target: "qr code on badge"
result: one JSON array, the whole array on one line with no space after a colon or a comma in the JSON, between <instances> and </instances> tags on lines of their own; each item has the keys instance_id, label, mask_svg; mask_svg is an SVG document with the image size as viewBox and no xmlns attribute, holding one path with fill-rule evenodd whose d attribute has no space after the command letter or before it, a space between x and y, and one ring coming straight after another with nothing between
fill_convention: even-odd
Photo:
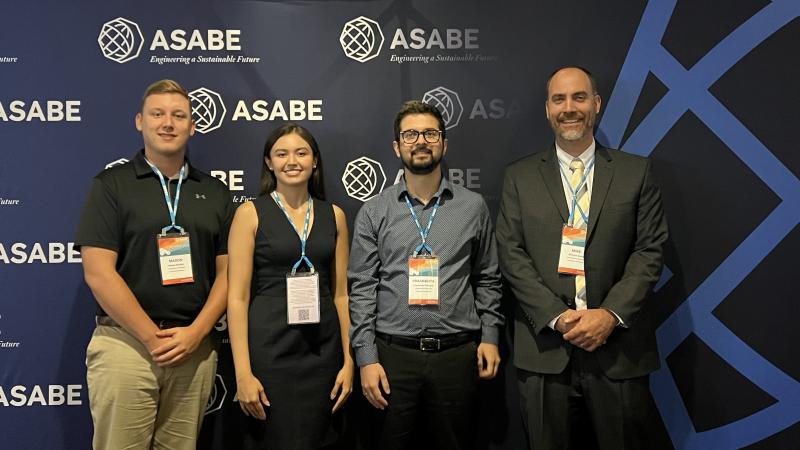
<instances>
[{"instance_id":1,"label":"qr code on badge","mask_svg":"<svg viewBox=\"0 0 800 450\"><path fill-rule=\"evenodd\" d=\"M307 309L299 309L298 312L298 320L301 321L308 321L310 318L310 311Z\"/></svg>"}]
</instances>

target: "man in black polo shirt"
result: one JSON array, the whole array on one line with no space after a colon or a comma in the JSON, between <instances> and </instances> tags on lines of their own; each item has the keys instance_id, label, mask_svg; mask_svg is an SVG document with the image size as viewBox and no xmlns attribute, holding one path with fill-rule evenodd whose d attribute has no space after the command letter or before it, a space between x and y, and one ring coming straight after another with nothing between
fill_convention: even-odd
<instances>
[{"instance_id":1,"label":"man in black polo shirt","mask_svg":"<svg viewBox=\"0 0 800 450\"><path fill-rule=\"evenodd\" d=\"M144 147L129 163L105 170L95 177L79 224L76 243L81 248L85 278L97 301L97 326L87 349L87 381L94 428L94 449L144 448L194 449L204 410L213 386L217 355L208 333L225 310L227 285L227 235L233 211L228 190L222 182L194 168L185 158L187 140L195 133L188 92L175 81L161 80L147 87L141 111L136 116L136 128L143 133Z\"/></svg>"}]
</instances>

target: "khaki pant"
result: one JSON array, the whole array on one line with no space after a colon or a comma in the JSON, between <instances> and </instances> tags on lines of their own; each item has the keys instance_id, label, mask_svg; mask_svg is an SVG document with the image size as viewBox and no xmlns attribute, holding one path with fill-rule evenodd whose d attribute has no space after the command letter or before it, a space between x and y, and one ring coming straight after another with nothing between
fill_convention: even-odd
<instances>
[{"instance_id":1,"label":"khaki pant","mask_svg":"<svg viewBox=\"0 0 800 450\"><path fill-rule=\"evenodd\" d=\"M178 366L169 368L158 367L153 361L144 345L122 328L102 325L96 327L87 349L87 383L91 412L94 425L93 449L100 450L166 449L172 450L195 449L207 402L214 383L217 360L217 355L210 338L206 338L189 358Z\"/></svg>"}]
</instances>

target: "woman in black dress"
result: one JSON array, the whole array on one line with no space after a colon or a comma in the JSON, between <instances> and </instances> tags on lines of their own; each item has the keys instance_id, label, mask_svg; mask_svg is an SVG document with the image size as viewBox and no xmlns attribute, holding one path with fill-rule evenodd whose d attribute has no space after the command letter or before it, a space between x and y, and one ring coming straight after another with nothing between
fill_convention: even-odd
<instances>
[{"instance_id":1,"label":"woman in black dress","mask_svg":"<svg viewBox=\"0 0 800 450\"><path fill-rule=\"evenodd\" d=\"M321 157L314 137L302 126L288 122L270 133L265 145L261 195L253 201L244 203L237 209L229 234L228 301L229 333L236 373L238 401L245 414L251 417L244 440L244 448L295 449L315 449L335 446L338 436L334 413L344 404L352 389L354 366L348 339L349 320L347 287L348 231L344 213L340 208L324 201Z\"/></svg>"}]
</instances>

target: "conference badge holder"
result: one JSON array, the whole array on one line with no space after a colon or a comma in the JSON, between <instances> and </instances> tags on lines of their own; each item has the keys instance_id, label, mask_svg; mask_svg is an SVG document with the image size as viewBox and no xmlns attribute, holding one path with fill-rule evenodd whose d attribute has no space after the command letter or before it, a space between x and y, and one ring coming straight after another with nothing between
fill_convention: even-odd
<instances>
[{"instance_id":1,"label":"conference badge holder","mask_svg":"<svg viewBox=\"0 0 800 450\"><path fill-rule=\"evenodd\" d=\"M319 279L318 273L313 271L310 272L297 272L293 270L286 275L287 298L287 323L290 325L315 324L320 322L320 312Z\"/></svg>"},{"instance_id":2,"label":"conference badge holder","mask_svg":"<svg viewBox=\"0 0 800 450\"><path fill-rule=\"evenodd\" d=\"M595 162L595 158L592 158L591 162L587 165L585 173L578 183L577 187L573 187L560 164L559 167L562 177L566 180L572 196L572 205L568 222L562 228L559 262L558 263L558 273L581 276L585 276L584 260L587 237L587 229L574 226L575 222L574 220L576 211L579 213L584 223L590 223L587 215L578 203L577 195L585 185L588 176Z\"/></svg>"},{"instance_id":3,"label":"conference badge holder","mask_svg":"<svg viewBox=\"0 0 800 450\"><path fill-rule=\"evenodd\" d=\"M306 253L306 248L309 232L309 226L313 203L310 194L307 201L308 205L304 222L304 226L302 235L296 228L284 206L280 196L277 191L273 191L271 196L284 214L287 220L301 241L301 256L286 277L287 305L287 323L291 325L316 324L320 322L320 310L319 277ZM309 272L300 272L296 271L303 263L309 268Z\"/></svg>"},{"instance_id":4,"label":"conference badge holder","mask_svg":"<svg viewBox=\"0 0 800 450\"><path fill-rule=\"evenodd\" d=\"M183 232L177 233L165 233L163 232L157 235L157 243L159 255L159 263L162 285L171 285L189 283L194 282L191 253L190 237L188 233Z\"/></svg>"},{"instance_id":5,"label":"conference badge holder","mask_svg":"<svg viewBox=\"0 0 800 450\"><path fill-rule=\"evenodd\" d=\"M406 192L405 199L412 218L420 234L421 242L416 248L409 259L408 272L408 305L439 305L439 259L435 256L431 247L427 242L427 237L441 202L441 196L438 197L433 207L427 226L423 229L413 208L410 196Z\"/></svg>"},{"instance_id":6,"label":"conference badge holder","mask_svg":"<svg viewBox=\"0 0 800 450\"><path fill-rule=\"evenodd\" d=\"M146 162L157 176L160 182L169 214L171 223L163 228L157 236L157 244L160 270L162 285L170 285L190 283L194 282L191 253L190 236L184 229L176 224L177 213L179 204L181 188L188 166L185 162L180 171L174 201L171 201L169 190L164 177L158 168L145 158Z\"/></svg>"},{"instance_id":7,"label":"conference badge holder","mask_svg":"<svg viewBox=\"0 0 800 450\"><path fill-rule=\"evenodd\" d=\"M587 234L587 230L570 226L565 224L562 230L561 238L560 255L558 265L558 272L562 274L581 275L585 275L584 266L584 258Z\"/></svg>"},{"instance_id":8,"label":"conference badge holder","mask_svg":"<svg viewBox=\"0 0 800 450\"><path fill-rule=\"evenodd\" d=\"M435 255L429 254L416 254L409 257L408 280L409 278L408 291L409 298L408 301L409 305L439 305L439 260Z\"/></svg>"}]
</instances>

